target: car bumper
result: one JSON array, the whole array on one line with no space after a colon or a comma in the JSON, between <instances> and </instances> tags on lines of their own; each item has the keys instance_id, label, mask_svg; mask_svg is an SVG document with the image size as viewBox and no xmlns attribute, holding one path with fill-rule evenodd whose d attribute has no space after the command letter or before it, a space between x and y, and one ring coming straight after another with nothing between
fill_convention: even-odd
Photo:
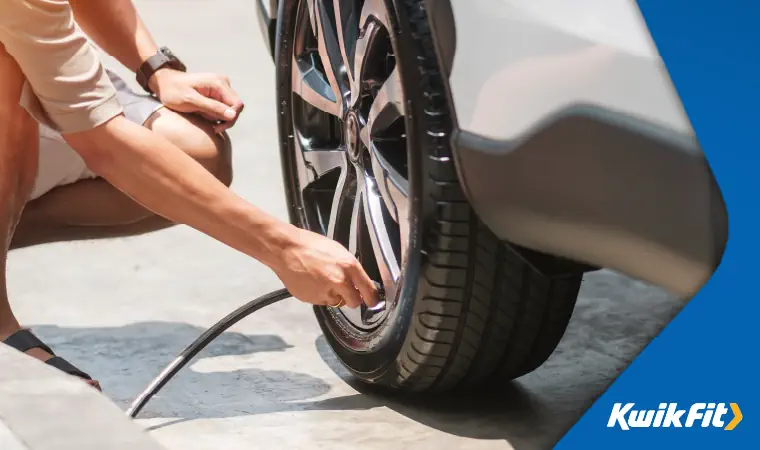
<instances>
[{"instance_id":1,"label":"car bumper","mask_svg":"<svg viewBox=\"0 0 760 450\"><path fill-rule=\"evenodd\" d=\"M454 135L455 156L462 184L474 209L491 230L502 239L526 248L596 266L610 268L663 287L677 294L688 296L696 293L712 274L720 261L727 239L727 214L721 194L696 139L689 139L642 120L592 107L572 107L546 121L529 135L513 141L496 141L461 132Z\"/></svg>"}]
</instances>

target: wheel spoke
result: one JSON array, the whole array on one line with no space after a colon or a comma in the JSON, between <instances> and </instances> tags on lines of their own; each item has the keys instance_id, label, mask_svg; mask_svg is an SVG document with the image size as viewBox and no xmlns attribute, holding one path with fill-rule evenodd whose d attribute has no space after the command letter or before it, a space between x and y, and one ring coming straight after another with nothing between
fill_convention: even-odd
<instances>
[{"instance_id":1,"label":"wheel spoke","mask_svg":"<svg viewBox=\"0 0 760 450\"><path fill-rule=\"evenodd\" d=\"M331 19L332 11L332 5L329 0L314 0L314 19L316 28L315 33L317 39L319 55L329 83L333 91L341 106L340 114L342 114L343 92L340 81L342 68L342 54L336 32Z\"/></svg>"},{"instance_id":2,"label":"wheel spoke","mask_svg":"<svg viewBox=\"0 0 760 450\"><path fill-rule=\"evenodd\" d=\"M360 232L363 226L363 219L360 213L362 206L362 201L363 192L359 191L355 196L350 218L350 229L348 241L348 249L354 256L358 256Z\"/></svg>"},{"instance_id":3,"label":"wheel spoke","mask_svg":"<svg viewBox=\"0 0 760 450\"><path fill-rule=\"evenodd\" d=\"M361 126L359 133L359 137L364 147L368 149L371 148L372 142L371 144L371 139L369 131L369 125L363 125L365 126Z\"/></svg>"},{"instance_id":4,"label":"wheel spoke","mask_svg":"<svg viewBox=\"0 0 760 450\"><path fill-rule=\"evenodd\" d=\"M310 23L313 34L316 38L317 34L317 30L316 13L317 6L316 4L317 0L306 0L308 10L309 18Z\"/></svg>"},{"instance_id":5,"label":"wheel spoke","mask_svg":"<svg viewBox=\"0 0 760 450\"><path fill-rule=\"evenodd\" d=\"M394 298L400 276L400 268L392 244L388 230L388 226L396 226L396 223L387 223L383 213L383 201L374 179L366 174L358 174L357 179L362 198L363 216L368 229L376 262L380 273L387 298Z\"/></svg>"},{"instance_id":6,"label":"wheel spoke","mask_svg":"<svg viewBox=\"0 0 760 450\"><path fill-rule=\"evenodd\" d=\"M354 53L353 64L351 67L351 72L353 76L351 88L352 89L351 104L354 108L360 96L362 87L361 83L368 55L368 51L375 39L381 26L385 27L390 32L389 21L382 0L367 0L363 5L358 27L359 33Z\"/></svg>"},{"instance_id":7,"label":"wheel spoke","mask_svg":"<svg viewBox=\"0 0 760 450\"><path fill-rule=\"evenodd\" d=\"M361 80L364 72L364 68L369 54L368 50L377 35L378 28L374 22L368 22L364 29L357 42L353 61L352 72L353 77L351 87L352 91L351 100L351 106L355 107L360 97L362 86Z\"/></svg>"},{"instance_id":8,"label":"wheel spoke","mask_svg":"<svg viewBox=\"0 0 760 450\"><path fill-rule=\"evenodd\" d=\"M357 190L351 210L348 241L347 247L349 252L358 257L360 232L363 227L363 219L360 213L362 206L362 196L363 194L361 190ZM341 308L342 312L347 319L354 323L361 323L366 325L365 314L366 305L362 304L359 308L354 309L346 307Z\"/></svg>"},{"instance_id":9,"label":"wheel spoke","mask_svg":"<svg viewBox=\"0 0 760 450\"><path fill-rule=\"evenodd\" d=\"M391 28L385 5L383 0L366 0L362 8L360 21L359 25L360 29L364 28L368 20L374 20L382 24L390 33Z\"/></svg>"},{"instance_id":10,"label":"wheel spoke","mask_svg":"<svg viewBox=\"0 0 760 450\"><path fill-rule=\"evenodd\" d=\"M381 154L375 145L371 143L370 148L370 157L372 164L373 173L379 190L388 210L396 222L399 222L400 217L406 215L405 212L408 208L408 182L405 177L396 170Z\"/></svg>"},{"instance_id":11,"label":"wheel spoke","mask_svg":"<svg viewBox=\"0 0 760 450\"><path fill-rule=\"evenodd\" d=\"M336 31L341 52L344 67L348 70L353 68L353 62L359 31L359 11L357 11L357 0L332 0L335 14ZM351 73L349 75L352 79L356 79L355 74Z\"/></svg>"},{"instance_id":12,"label":"wheel spoke","mask_svg":"<svg viewBox=\"0 0 760 450\"><path fill-rule=\"evenodd\" d=\"M356 189L356 179L353 167L344 156L341 168L341 172L333 198L330 213L330 217L328 222L327 237L340 242L345 245L350 244L350 235L353 234L353 222L355 198L359 198Z\"/></svg>"},{"instance_id":13,"label":"wheel spoke","mask_svg":"<svg viewBox=\"0 0 760 450\"><path fill-rule=\"evenodd\" d=\"M345 171L348 165L346 155L343 150L325 150L316 149L303 152L304 163L314 178L310 181L314 181L332 170L340 169L341 171Z\"/></svg>"},{"instance_id":14,"label":"wheel spoke","mask_svg":"<svg viewBox=\"0 0 760 450\"><path fill-rule=\"evenodd\" d=\"M403 93L397 67L382 85L370 109L368 119L370 137L380 131L385 130L398 119L405 115L405 107L403 97Z\"/></svg>"},{"instance_id":15,"label":"wheel spoke","mask_svg":"<svg viewBox=\"0 0 760 450\"><path fill-rule=\"evenodd\" d=\"M335 116L339 116L341 108L330 84L315 67L314 56L310 56L306 58L294 58L292 64L292 86L293 92L303 99L307 103L325 112Z\"/></svg>"},{"instance_id":16,"label":"wheel spoke","mask_svg":"<svg viewBox=\"0 0 760 450\"><path fill-rule=\"evenodd\" d=\"M369 149L373 172L383 199L389 212L399 226L400 234L400 247L402 254L402 265L406 261L407 243L409 228L409 185L408 180L393 167L382 155L374 144L370 143Z\"/></svg>"},{"instance_id":17,"label":"wheel spoke","mask_svg":"<svg viewBox=\"0 0 760 450\"><path fill-rule=\"evenodd\" d=\"M295 130L293 140L295 148L295 160L294 162L297 170L298 184L299 188L302 190L309 184L314 181L315 177L313 173L306 164L304 157L304 148L308 148L307 140L299 133Z\"/></svg>"}]
</instances>

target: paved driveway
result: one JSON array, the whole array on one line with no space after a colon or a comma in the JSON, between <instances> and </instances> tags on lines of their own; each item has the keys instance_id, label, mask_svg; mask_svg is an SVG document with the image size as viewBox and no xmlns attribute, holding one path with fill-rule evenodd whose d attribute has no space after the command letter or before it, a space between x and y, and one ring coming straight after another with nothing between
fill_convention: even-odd
<instances>
[{"instance_id":1,"label":"paved driveway","mask_svg":"<svg viewBox=\"0 0 760 450\"><path fill-rule=\"evenodd\" d=\"M275 306L236 326L166 388L146 409L140 422L169 450L274 448L323 449L422 448L455 449L547 447L557 440L612 379L682 306L679 302L660 291L604 271L587 277L569 332L551 360L538 371L489 395L421 401L393 398L358 388L331 356L308 307L292 300ZM179 227L139 238L51 245L13 252L10 263L11 297L25 324L32 324L41 336L58 351L100 379L110 397L124 407L157 372L205 328L248 299L279 286L275 277L258 263L187 228ZM141 0L136 3L160 44L170 46L194 70L227 72L248 105L232 134L235 145L236 178L233 187L238 193L278 216L286 218L277 150L272 66L259 35L253 0Z\"/></svg>"}]
</instances>

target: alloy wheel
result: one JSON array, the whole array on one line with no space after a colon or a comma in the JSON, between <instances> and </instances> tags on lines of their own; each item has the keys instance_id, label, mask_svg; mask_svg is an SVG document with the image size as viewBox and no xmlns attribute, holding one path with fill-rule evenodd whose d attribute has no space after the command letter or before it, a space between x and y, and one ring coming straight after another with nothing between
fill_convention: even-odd
<instances>
[{"instance_id":1,"label":"alloy wheel","mask_svg":"<svg viewBox=\"0 0 760 450\"><path fill-rule=\"evenodd\" d=\"M395 302L401 286L409 233L409 187L404 96L394 54L393 31L385 0L302 0L298 12L291 65L293 132L292 136L302 223L310 230L321 233L341 243L358 258L371 277L383 287L386 302L374 308L341 308L340 313L353 327L367 332L380 325Z\"/></svg>"}]
</instances>

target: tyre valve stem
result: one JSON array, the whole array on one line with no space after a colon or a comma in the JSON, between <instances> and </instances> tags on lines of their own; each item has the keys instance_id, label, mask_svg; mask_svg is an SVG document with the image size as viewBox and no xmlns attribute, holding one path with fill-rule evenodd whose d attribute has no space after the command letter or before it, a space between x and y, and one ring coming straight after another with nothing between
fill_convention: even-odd
<instances>
[{"instance_id":1,"label":"tyre valve stem","mask_svg":"<svg viewBox=\"0 0 760 450\"><path fill-rule=\"evenodd\" d=\"M382 283L375 281L374 283L376 287L378 294L378 302L376 306L369 308L367 308L374 312L378 312L385 309L385 291Z\"/></svg>"}]
</instances>

